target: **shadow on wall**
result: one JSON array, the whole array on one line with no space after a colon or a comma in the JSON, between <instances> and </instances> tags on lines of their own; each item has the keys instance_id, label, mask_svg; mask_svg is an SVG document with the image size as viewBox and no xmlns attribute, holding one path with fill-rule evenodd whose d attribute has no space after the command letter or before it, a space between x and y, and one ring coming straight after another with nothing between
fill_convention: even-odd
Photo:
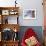
<instances>
[{"instance_id":1,"label":"shadow on wall","mask_svg":"<svg viewBox=\"0 0 46 46\"><path fill-rule=\"evenodd\" d=\"M43 43L43 33L42 26L21 26L20 29L19 35L20 43L22 39L25 32L28 28L32 28L37 34L37 36L40 42Z\"/></svg>"}]
</instances>

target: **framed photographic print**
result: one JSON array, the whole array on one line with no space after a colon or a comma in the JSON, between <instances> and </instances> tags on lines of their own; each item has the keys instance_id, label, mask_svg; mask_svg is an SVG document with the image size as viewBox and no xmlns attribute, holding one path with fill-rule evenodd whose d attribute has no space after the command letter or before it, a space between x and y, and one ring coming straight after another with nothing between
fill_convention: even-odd
<instances>
[{"instance_id":1,"label":"framed photographic print","mask_svg":"<svg viewBox=\"0 0 46 46\"><path fill-rule=\"evenodd\" d=\"M9 10L2 10L2 15L9 15Z\"/></svg>"},{"instance_id":2,"label":"framed photographic print","mask_svg":"<svg viewBox=\"0 0 46 46\"><path fill-rule=\"evenodd\" d=\"M36 19L36 9L25 9L23 12L23 19Z\"/></svg>"}]
</instances>

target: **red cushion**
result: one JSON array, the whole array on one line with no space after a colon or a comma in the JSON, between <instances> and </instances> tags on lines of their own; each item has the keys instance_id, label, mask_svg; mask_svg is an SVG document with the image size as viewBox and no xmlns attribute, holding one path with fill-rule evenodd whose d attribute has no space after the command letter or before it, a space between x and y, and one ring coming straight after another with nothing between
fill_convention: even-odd
<instances>
[{"instance_id":1,"label":"red cushion","mask_svg":"<svg viewBox=\"0 0 46 46\"><path fill-rule=\"evenodd\" d=\"M26 46L25 39L29 39L27 38L34 36L36 37L37 36L33 29L32 28L28 28L25 33L23 38L22 39L22 46Z\"/></svg>"}]
</instances>

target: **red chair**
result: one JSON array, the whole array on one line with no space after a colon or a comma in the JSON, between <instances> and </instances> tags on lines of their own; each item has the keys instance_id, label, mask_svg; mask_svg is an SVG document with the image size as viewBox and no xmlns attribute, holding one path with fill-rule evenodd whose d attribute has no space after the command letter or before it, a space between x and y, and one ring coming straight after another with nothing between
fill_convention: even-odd
<instances>
[{"instance_id":1,"label":"red chair","mask_svg":"<svg viewBox=\"0 0 46 46\"><path fill-rule=\"evenodd\" d=\"M28 28L25 33L23 38L22 39L21 45L23 46L27 46L25 42L25 39L29 39L28 38L33 36L36 37L37 40L37 35L36 34L32 28ZM34 46L41 46L41 45L38 41L37 44Z\"/></svg>"}]
</instances>

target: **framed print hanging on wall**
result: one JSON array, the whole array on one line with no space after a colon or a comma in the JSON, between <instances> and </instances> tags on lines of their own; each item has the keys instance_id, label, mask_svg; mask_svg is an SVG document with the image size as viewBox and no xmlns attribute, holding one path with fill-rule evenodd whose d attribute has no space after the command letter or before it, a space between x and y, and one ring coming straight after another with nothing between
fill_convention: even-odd
<instances>
[{"instance_id":1,"label":"framed print hanging on wall","mask_svg":"<svg viewBox=\"0 0 46 46\"><path fill-rule=\"evenodd\" d=\"M25 9L23 12L23 19L36 19L36 9Z\"/></svg>"}]
</instances>

